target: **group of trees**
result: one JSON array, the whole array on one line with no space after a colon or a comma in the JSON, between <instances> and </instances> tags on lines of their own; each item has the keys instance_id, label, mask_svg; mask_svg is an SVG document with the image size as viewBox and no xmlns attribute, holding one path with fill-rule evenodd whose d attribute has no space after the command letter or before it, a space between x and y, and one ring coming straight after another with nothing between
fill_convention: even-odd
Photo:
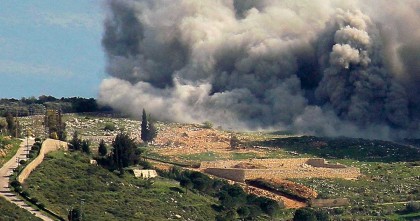
<instances>
[{"instance_id":1,"label":"group of trees","mask_svg":"<svg viewBox=\"0 0 420 221\"><path fill-rule=\"evenodd\" d=\"M123 168L130 166L138 164L140 161L141 150L138 146L134 139L130 138L128 134L121 131L115 138L113 142L110 154L108 154L108 150L107 146L103 140L100 141L98 148L98 163L107 167L111 169L117 169L123 174ZM141 138L144 142L148 142L152 141L157 135L157 130L152 119L150 115L147 115L144 109L143 112L141 127ZM88 154L90 154L90 144L87 140L83 140L79 138L77 131L73 135L73 136L69 143L69 148L75 150L79 150Z\"/></svg>"},{"instance_id":2,"label":"group of trees","mask_svg":"<svg viewBox=\"0 0 420 221\"><path fill-rule=\"evenodd\" d=\"M46 109L59 109L66 113L73 113L94 112L113 111L109 106L102 107L98 105L97 101L93 98L72 97L66 98L57 98L50 96L42 95L37 98L32 96L27 98L24 97L20 99L0 99L0 107L7 109L10 107L19 107L19 116L25 116L31 114L35 112L39 113ZM3 110L0 108L0 112Z\"/></svg>"},{"instance_id":3,"label":"group of trees","mask_svg":"<svg viewBox=\"0 0 420 221\"><path fill-rule=\"evenodd\" d=\"M141 152L141 151L137 146L134 140L124 133L119 133L116 137L112 144L112 151L109 159L111 167L116 167L122 174L123 172L123 168L126 167L133 165L138 164Z\"/></svg>"},{"instance_id":4,"label":"group of trees","mask_svg":"<svg viewBox=\"0 0 420 221\"><path fill-rule=\"evenodd\" d=\"M213 179L202 173L194 171L182 171L176 168L172 168L169 172L161 172L162 175L179 181L181 186L185 188L187 193L189 191L197 191L218 198L220 203L220 213L217 218L217 220L235 220L239 218L248 220L257 218L259 216L264 214L274 218L284 206L280 204L276 201L268 198L255 196L256 195L248 194L239 186L235 185L231 185L226 182L219 179Z\"/></svg>"},{"instance_id":5,"label":"group of trees","mask_svg":"<svg viewBox=\"0 0 420 221\"><path fill-rule=\"evenodd\" d=\"M58 139L64 141L66 140L67 136L65 129L66 129L66 125L63 121L62 119L62 115L61 111L50 109L46 111L44 119L44 124L47 129L48 127L48 137L54 139Z\"/></svg>"},{"instance_id":6,"label":"group of trees","mask_svg":"<svg viewBox=\"0 0 420 221\"><path fill-rule=\"evenodd\" d=\"M73 134L72 138L69 143L69 149L70 149L83 152L87 154L89 154L91 153L90 146L90 142L87 140L82 140L79 136L77 131L76 130Z\"/></svg>"},{"instance_id":7,"label":"group of trees","mask_svg":"<svg viewBox=\"0 0 420 221\"><path fill-rule=\"evenodd\" d=\"M310 208L301 208L297 210L296 209L293 219L293 221L328 221L330 220L329 215L326 211L322 210L317 210Z\"/></svg>"},{"instance_id":8,"label":"group of trees","mask_svg":"<svg viewBox=\"0 0 420 221\"><path fill-rule=\"evenodd\" d=\"M21 128L19 124L19 122L10 112L6 112L4 115L4 118L6 119L0 119L0 132L2 135L6 134L11 136L14 137L19 137L21 133Z\"/></svg>"}]
</instances>

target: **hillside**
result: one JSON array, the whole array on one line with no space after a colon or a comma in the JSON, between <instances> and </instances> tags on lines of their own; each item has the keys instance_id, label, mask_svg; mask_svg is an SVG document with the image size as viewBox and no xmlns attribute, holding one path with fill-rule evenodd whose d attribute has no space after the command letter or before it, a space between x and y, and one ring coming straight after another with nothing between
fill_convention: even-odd
<instances>
[{"instance_id":1,"label":"hillside","mask_svg":"<svg viewBox=\"0 0 420 221\"><path fill-rule=\"evenodd\" d=\"M420 200L418 185L420 174L418 165L419 151L411 146L387 141L347 138L329 138L295 135L278 132L236 132L210 128L197 124L186 124L158 122L157 126L159 133L154 142L143 148L145 156L154 164L168 168L172 165L184 166L188 168L198 168L202 161L222 161L260 159L314 158L321 157L334 164L339 163L348 166L359 168L362 174L357 180L307 178L301 179L289 179L277 183L288 183L291 187L308 188L323 199L349 199L349 205L338 208L324 208L335 221L354 216L361 220L398 220L405 204L412 200ZM186 194L175 180L158 179L149 190L145 187L149 184L136 180L127 175L122 178L99 167L88 165L86 155L59 152L51 154L41 166L30 178L25 186L29 192L50 208L65 216L67 209L80 205L80 199L84 199L84 208L88 211L93 210L92 214L86 213L87 217L99 217L104 220L113 219L135 219L148 217L152 220L173 218L176 214L196 221L198 217L207 217L202 220L212 220L217 213L211 206L217 203L215 198L206 197L201 194ZM65 116L68 132L79 131L83 138L92 141L93 154L96 154L97 141L104 139L109 145L119 131L126 131L139 142L139 129L140 123L137 119L115 118L108 115L82 115L72 114ZM230 146L230 140L233 135L239 139L239 146L233 149ZM281 217L290 219L294 210L283 210ZM274 193L249 188L249 191L268 196ZM282 196L280 198L292 209L297 204ZM150 205L156 205L166 209L162 210L149 209ZM132 196L135 191L135 197L127 201L124 196ZM107 125L112 125L113 130L106 130ZM26 119L26 123L30 124L30 119ZM50 192L45 192L48 186ZM107 206L112 202L113 207Z\"/></svg>"},{"instance_id":2,"label":"hillside","mask_svg":"<svg viewBox=\"0 0 420 221\"><path fill-rule=\"evenodd\" d=\"M5 221L12 221L16 220L23 221L39 221L42 220L34 216L29 212L16 206L8 201L2 197L0 197L0 220Z\"/></svg>"},{"instance_id":3,"label":"hillside","mask_svg":"<svg viewBox=\"0 0 420 221\"><path fill-rule=\"evenodd\" d=\"M150 183L133 177L129 173L121 177L98 166L90 165L87 157L79 153L54 152L48 155L44 162L34 171L24 185L24 188L41 202L45 202L46 207L59 213L62 217L66 217L68 208L80 207L82 198L84 202L82 206L84 219L89 220L161 220L174 219L179 216L186 220L214 220L215 212L210 206L215 203L214 199L190 192L186 193L180 188L178 183L172 180L162 179L154 180Z\"/></svg>"}]
</instances>

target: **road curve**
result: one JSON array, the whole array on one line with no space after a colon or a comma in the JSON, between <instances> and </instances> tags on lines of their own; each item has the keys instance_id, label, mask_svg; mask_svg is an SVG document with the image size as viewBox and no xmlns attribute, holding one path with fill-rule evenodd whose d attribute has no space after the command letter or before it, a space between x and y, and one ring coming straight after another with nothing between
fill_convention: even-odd
<instances>
[{"instance_id":1,"label":"road curve","mask_svg":"<svg viewBox=\"0 0 420 221\"><path fill-rule=\"evenodd\" d=\"M18 165L18 160L26 160L27 141L30 148L34 142L33 137L28 139L22 139L22 142L16 154L7 162L0 168L0 196L6 198L10 202L30 212L43 220L50 221L54 220L43 214L38 210L33 208L28 205L22 200L18 198L14 192L10 190L9 185L9 178L13 171Z\"/></svg>"}]
</instances>

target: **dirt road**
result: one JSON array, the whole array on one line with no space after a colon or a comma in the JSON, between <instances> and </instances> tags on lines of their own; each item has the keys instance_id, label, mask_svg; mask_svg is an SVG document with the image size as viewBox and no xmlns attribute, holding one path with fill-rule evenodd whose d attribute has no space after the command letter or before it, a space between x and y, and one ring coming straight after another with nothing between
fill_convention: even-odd
<instances>
[{"instance_id":1,"label":"dirt road","mask_svg":"<svg viewBox=\"0 0 420 221\"><path fill-rule=\"evenodd\" d=\"M53 221L54 220L42 214L39 210L32 208L23 201L17 197L15 193L10 190L9 185L9 177L12 173L14 168L18 167L18 160L26 160L27 142L28 140L28 146L31 147L34 142L34 138L31 138L27 140L22 140L20 147L15 155L7 162L0 169L0 196L5 197L9 202L13 203L22 208L30 212L41 219L49 221Z\"/></svg>"}]
</instances>

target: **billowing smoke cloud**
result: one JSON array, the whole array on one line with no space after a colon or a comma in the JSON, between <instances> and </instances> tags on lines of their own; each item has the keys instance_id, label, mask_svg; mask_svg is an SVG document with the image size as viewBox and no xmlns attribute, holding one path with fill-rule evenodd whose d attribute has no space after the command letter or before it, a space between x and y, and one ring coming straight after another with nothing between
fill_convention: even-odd
<instances>
[{"instance_id":1,"label":"billowing smoke cloud","mask_svg":"<svg viewBox=\"0 0 420 221\"><path fill-rule=\"evenodd\" d=\"M262 129L266 128L289 129L299 132L323 135L340 135L385 138L394 138L419 135L420 121L420 43L420 4L418 0L393 1L387 0L369 3L363 1L323 0L291 1L276 0L109 0L107 4L110 10L105 23L105 31L102 42L108 59L107 71L110 77L102 82L99 99L103 103L138 117L143 107L159 119L183 122L201 122L209 120L226 128Z\"/></svg>"}]
</instances>

